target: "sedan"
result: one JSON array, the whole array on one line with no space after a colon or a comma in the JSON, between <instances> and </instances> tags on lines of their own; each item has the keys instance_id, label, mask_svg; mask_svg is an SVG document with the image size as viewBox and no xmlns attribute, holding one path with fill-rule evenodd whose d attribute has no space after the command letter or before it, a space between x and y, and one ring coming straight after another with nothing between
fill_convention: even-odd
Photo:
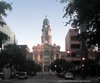
<instances>
[{"instance_id":1,"label":"sedan","mask_svg":"<svg viewBox=\"0 0 100 83\"><path fill-rule=\"evenodd\" d=\"M16 78L23 79L27 79L28 75L27 76L27 72L19 72L16 76L18 77Z\"/></svg>"},{"instance_id":2,"label":"sedan","mask_svg":"<svg viewBox=\"0 0 100 83\"><path fill-rule=\"evenodd\" d=\"M74 77L72 73L71 72L67 72L65 75L65 79L74 79Z\"/></svg>"}]
</instances>

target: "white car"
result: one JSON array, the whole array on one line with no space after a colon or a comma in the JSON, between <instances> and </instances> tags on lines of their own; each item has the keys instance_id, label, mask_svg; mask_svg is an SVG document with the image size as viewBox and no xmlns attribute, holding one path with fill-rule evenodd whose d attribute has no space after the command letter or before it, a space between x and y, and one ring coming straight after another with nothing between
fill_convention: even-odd
<instances>
[{"instance_id":1,"label":"white car","mask_svg":"<svg viewBox=\"0 0 100 83\"><path fill-rule=\"evenodd\" d=\"M74 79L74 77L72 73L70 72L66 72L65 77L65 79Z\"/></svg>"}]
</instances>

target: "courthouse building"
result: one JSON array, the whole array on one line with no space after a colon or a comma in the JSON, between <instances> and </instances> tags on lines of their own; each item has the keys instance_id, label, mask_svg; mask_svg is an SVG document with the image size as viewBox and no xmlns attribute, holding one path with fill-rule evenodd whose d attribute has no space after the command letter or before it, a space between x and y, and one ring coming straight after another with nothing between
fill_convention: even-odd
<instances>
[{"instance_id":1,"label":"courthouse building","mask_svg":"<svg viewBox=\"0 0 100 83\"><path fill-rule=\"evenodd\" d=\"M34 61L42 66L42 71L48 71L49 70L49 66L51 63L52 62L56 59L60 59L61 58L60 51L60 46L55 44L52 45L52 37L50 24L48 18L47 20L47 16L43 21L43 25L41 31L42 29L41 43L41 44L36 45L38 46L33 46L32 51L33 49L32 53L33 51L33 59Z\"/></svg>"}]
</instances>

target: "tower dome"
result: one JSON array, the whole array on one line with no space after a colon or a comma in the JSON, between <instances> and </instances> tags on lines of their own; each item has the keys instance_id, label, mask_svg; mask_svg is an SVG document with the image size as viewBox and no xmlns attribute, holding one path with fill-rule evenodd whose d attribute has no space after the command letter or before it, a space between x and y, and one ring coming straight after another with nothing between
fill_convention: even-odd
<instances>
[{"instance_id":1,"label":"tower dome","mask_svg":"<svg viewBox=\"0 0 100 83\"><path fill-rule=\"evenodd\" d=\"M49 25L49 21L46 17L43 22L43 25Z\"/></svg>"},{"instance_id":2,"label":"tower dome","mask_svg":"<svg viewBox=\"0 0 100 83\"><path fill-rule=\"evenodd\" d=\"M51 29L49 23L49 19L48 21L47 17L46 15L44 20L43 20L42 33L41 39L43 44L49 43L47 44L51 45L52 36L51 35Z\"/></svg>"}]
</instances>

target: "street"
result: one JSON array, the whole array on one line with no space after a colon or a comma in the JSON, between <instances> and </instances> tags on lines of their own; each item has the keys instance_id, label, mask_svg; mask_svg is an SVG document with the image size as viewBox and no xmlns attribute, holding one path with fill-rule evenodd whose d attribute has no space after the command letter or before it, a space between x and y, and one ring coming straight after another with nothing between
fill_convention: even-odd
<instances>
[{"instance_id":1,"label":"street","mask_svg":"<svg viewBox=\"0 0 100 83\"><path fill-rule=\"evenodd\" d=\"M14 79L10 80L12 79L8 80L10 79L6 80L1 80L0 83L56 83L58 79L59 80L63 80L62 79L57 77L58 76L44 76L40 75L42 76L37 75L39 76L30 77L27 79Z\"/></svg>"},{"instance_id":2,"label":"street","mask_svg":"<svg viewBox=\"0 0 100 83\"><path fill-rule=\"evenodd\" d=\"M40 73L42 74L37 74L37 75L32 77L28 77L28 79L10 79L4 80L0 80L0 83L99 83L97 80L93 79L89 80L91 79L87 80L89 79L85 80L79 80L81 79L73 80L65 80L64 78L60 78L55 75L51 75L47 73L48 74L44 74Z\"/></svg>"}]
</instances>

